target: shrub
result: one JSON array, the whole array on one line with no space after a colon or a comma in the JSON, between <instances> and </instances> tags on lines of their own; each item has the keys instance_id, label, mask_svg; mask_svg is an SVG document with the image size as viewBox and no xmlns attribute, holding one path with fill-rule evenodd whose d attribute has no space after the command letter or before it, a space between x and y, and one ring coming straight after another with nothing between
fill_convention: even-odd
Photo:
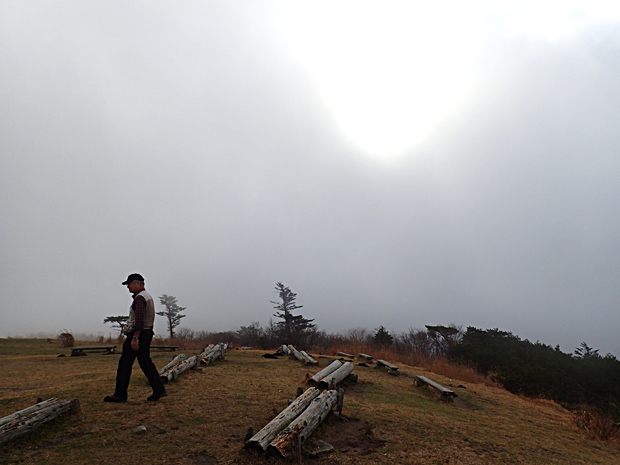
<instances>
[{"instance_id":1,"label":"shrub","mask_svg":"<svg viewBox=\"0 0 620 465\"><path fill-rule=\"evenodd\" d=\"M73 335L69 332L65 330L58 335L58 340L60 340L64 348L65 347L73 347L75 343L75 340Z\"/></svg>"}]
</instances>

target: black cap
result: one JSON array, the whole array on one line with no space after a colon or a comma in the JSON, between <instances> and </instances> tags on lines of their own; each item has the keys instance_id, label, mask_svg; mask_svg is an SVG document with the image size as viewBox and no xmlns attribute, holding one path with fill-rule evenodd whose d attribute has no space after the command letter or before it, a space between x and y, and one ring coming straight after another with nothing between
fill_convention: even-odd
<instances>
[{"instance_id":1,"label":"black cap","mask_svg":"<svg viewBox=\"0 0 620 465\"><path fill-rule=\"evenodd\" d=\"M141 274L135 273L129 275L126 281L122 283L122 285L126 285L129 283L133 281L137 281L144 282L144 279Z\"/></svg>"}]
</instances>

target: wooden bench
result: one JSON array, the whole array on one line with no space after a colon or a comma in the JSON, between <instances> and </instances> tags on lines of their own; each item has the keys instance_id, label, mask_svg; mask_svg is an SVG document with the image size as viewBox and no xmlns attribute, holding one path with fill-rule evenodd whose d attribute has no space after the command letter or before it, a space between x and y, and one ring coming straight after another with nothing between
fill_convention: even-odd
<instances>
[{"instance_id":1,"label":"wooden bench","mask_svg":"<svg viewBox=\"0 0 620 465\"><path fill-rule=\"evenodd\" d=\"M431 387L435 389L438 393L440 399L447 400L453 400L454 397L457 397L457 394L453 391L428 378L424 376L419 375L414 377L414 384L418 387L426 385Z\"/></svg>"},{"instance_id":2,"label":"wooden bench","mask_svg":"<svg viewBox=\"0 0 620 465\"><path fill-rule=\"evenodd\" d=\"M150 348L152 349L159 350L163 350L176 351L178 348L178 346L159 345L151 345Z\"/></svg>"},{"instance_id":3,"label":"wooden bench","mask_svg":"<svg viewBox=\"0 0 620 465\"><path fill-rule=\"evenodd\" d=\"M354 355L343 352L337 352L337 355L343 357L355 358L355 356Z\"/></svg>"},{"instance_id":4,"label":"wooden bench","mask_svg":"<svg viewBox=\"0 0 620 465\"><path fill-rule=\"evenodd\" d=\"M104 351L108 354L114 354L117 346L112 344L111 346L80 346L72 348L71 356L86 356L86 351Z\"/></svg>"},{"instance_id":5,"label":"wooden bench","mask_svg":"<svg viewBox=\"0 0 620 465\"><path fill-rule=\"evenodd\" d=\"M388 373L396 376L400 375L400 372L398 367L384 360L383 360L378 359L376 363L376 368L378 368L383 367L388 368Z\"/></svg>"},{"instance_id":6,"label":"wooden bench","mask_svg":"<svg viewBox=\"0 0 620 465\"><path fill-rule=\"evenodd\" d=\"M364 359L365 361L365 363L373 363L373 357L366 354L360 353L359 352L358 357Z\"/></svg>"}]
</instances>

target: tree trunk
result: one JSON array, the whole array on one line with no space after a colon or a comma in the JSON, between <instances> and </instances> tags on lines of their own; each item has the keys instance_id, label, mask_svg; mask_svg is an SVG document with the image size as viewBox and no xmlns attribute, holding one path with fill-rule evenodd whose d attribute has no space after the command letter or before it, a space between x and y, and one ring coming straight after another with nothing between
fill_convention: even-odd
<instances>
[{"instance_id":1,"label":"tree trunk","mask_svg":"<svg viewBox=\"0 0 620 465\"><path fill-rule=\"evenodd\" d=\"M1 418L0 419L0 427L7 423L9 423L14 420L18 418L22 418L30 414L48 406L54 405L58 402L58 398L51 398L44 401L39 402L36 404L14 413Z\"/></svg>"},{"instance_id":2,"label":"tree trunk","mask_svg":"<svg viewBox=\"0 0 620 465\"><path fill-rule=\"evenodd\" d=\"M172 361L160 369L159 373L161 377L165 372L169 370L176 365L187 359L187 356L184 354L178 354L178 355L174 357Z\"/></svg>"},{"instance_id":3,"label":"tree trunk","mask_svg":"<svg viewBox=\"0 0 620 465\"><path fill-rule=\"evenodd\" d=\"M227 344L222 343L214 345L210 345L199 355L201 362L208 366L212 364L217 360L224 360L225 351Z\"/></svg>"},{"instance_id":4,"label":"tree trunk","mask_svg":"<svg viewBox=\"0 0 620 465\"><path fill-rule=\"evenodd\" d=\"M166 373L160 375L160 377L164 383L166 383L171 380L176 380L180 374L191 368L199 368L200 364L200 358L195 355L183 361L173 368Z\"/></svg>"},{"instance_id":5,"label":"tree trunk","mask_svg":"<svg viewBox=\"0 0 620 465\"><path fill-rule=\"evenodd\" d=\"M354 366L351 362L346 362L335 371L328 375L318 382L318 386L321 390L326 389L332 389L336 387L340 382L352 373Z\"/></svg>"},{"instance_id":6,"label":"tree trunk","mask_svg":"<svg viewBox=\"0 0 620 465\"><path fill-rule=\"evenodd\" d=\"M249 449L264 451L267 447L270 441L283 429L302 413L306 408L320 393L318 389L311 387L298 397L285 409L281 412L263 428L246 442L245 447Z\"/></svg>"},{"instance_id":7,"label":"tree trunk","mask_svg":"<svg viewBox=\"0 0 620 465\"><path fill-rule=\"evenodd\" d=\"M288 348L290 352L290 356L291 355L298 360L302 362L305 362L306 360L300 352L296 350L294 346L293 345L289 345Z\"/></svg>"},{"instance_id":8,"label":"tree trunk","mask_svg":"<svg viewBox=\"0 0 620 465\"><path fill-rule=\"evenodd\" d=\"M318 361L311 356L305 351L299 351L306 360L307 364L316 365L318 364Z\"/></svg>"},{"instance_id":9,"label":"tree trunk","mask_svg":"<svg viewBox=\"0 0 620 465\"><path fill-rule=\"evenodd\" d=\"M71 410L71 400L61 401L57 399L50 399L0 419L0 444L29 432L49 421L66 413Z\"/></svg>"},{"instance_id":10,"label":"tree trunk","mask_svg":"<svg viewBox=\"0 0 620 465\"><path fill-rule=\"evenodd\" d=\"M327 416L337 403L337 391L332 390L322 392L299 417L288 426L268 445L267 451L269 455L275 456L286 457L290 455L297 444L302 444L314 431L318 426Z\"/></svg>"},{"instance_id":11,"label":"tree trunk","mask_svg":"<svg viewBox=\"0 0 620 465\"><path fill-rule=\"evenodd\" d=\"M312 386L317 386L320 380L332 373L342 366L344 364L338 360L333 360L328 366L324 368L313 376L308 380L308 384Z\"/></svg>"}]
</instances>

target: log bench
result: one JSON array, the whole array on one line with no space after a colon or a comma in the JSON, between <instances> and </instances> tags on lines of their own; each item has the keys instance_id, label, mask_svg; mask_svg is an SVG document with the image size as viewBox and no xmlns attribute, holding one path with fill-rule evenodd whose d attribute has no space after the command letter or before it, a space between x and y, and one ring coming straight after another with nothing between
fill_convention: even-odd
<instances>
[{"instance_id":1,"label":"log bench","mask_svg":"<svg viewBox=\"0 0 620 465\"><path fill-rule=\"evenodd\" d=\"M378 359L376 363L376 368L384 367L389 369L388 373L396 376L400 375L400 372L398 367L384 360L382 360Z\"/></svg>"},{"instance_id":2,"label":"log bench","mask_svg":"<svg viewBox=\"0 0 620 465\"><path fill-rule=\"evenodd\" d=\"M414 384L418 387L427 385L435 389L438 393L440 399L447 400L453 400L454 397L458 397L455 392L424 376L418 375L414 377Z\"/></svg>"},{"instance_id":3,"label":"log bench","mask_svg":"<svg viewBox=\"0 0 620 465\"><path fill-rule=\"evenodd\" d=\"M365 363L373 363L373 357L369 355L363 353L359 353L358 356L360 358L365 360Z\"/></svg>"},{"instance_id":4,"label":"log bench","mask_svg":"<svg viewBox=\"0 0 620 465\"><path fill-rule=\"evenodd\" d=\"M337 352L337 355L341 357L345 357L354 358L356 357L354 355L343 352Z\"/></svg>"},{"instance_id":5,"label":"log bench","mask_svg":"<svg viewBox=\"0 0 620 465\"><path fill-rule=\"evenodd\" d=\"M83 346L73 347L71 350L71 356L85 356L87 351L103 351L108 354L115 354L116 345L112 345L110 346Z\"/></svg>"},{"instance_id":6,"label":"log bench","mask_svg":"<svg viewBox=\"0 0 620 465\"><path fill-rule=\"evenodd\" d=\"M178 348L178 346L160 345L151 345L150 348L153 349L157 350L161 350L166 351L164 350L172 351L176 351Z\"/></svg>"}]
</instances>

